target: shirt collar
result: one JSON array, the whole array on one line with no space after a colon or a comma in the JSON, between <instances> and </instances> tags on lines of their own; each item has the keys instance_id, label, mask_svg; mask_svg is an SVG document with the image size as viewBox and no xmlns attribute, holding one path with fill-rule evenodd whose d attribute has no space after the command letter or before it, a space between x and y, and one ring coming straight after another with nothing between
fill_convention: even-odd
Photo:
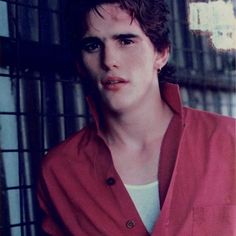
<instances>
[{"instance_id":1,"label":"shirt collar","mask_svg":"<svg viewBox=\"0 0 236 236\"><path fill-rule=\"evenodd\" d=\"M160 86L161 95L162 99L166 102L173 111L175 113L176 113L182 117L182 113L183 107L182 103L181 98L179 87L177 84L170 83L164 82L166 83L161 83Z\"/></svg>"}]
</instances>

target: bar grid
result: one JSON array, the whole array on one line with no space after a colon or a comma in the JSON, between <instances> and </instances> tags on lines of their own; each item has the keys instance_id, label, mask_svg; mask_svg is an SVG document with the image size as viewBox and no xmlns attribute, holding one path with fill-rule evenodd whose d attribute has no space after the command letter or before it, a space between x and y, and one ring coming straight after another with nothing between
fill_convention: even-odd
<instances>
[{"instance_id":1,"label":"bar grid","mask_svg":"<svg viewBox=\"0 0 236 236\"><path fill-rule=\"evenodd\" d=\"M46 152L51 148L84 126L90 119L89 111L85 103L80 81L76 74L74 65L68 52L64 32L62 14L66 0L0 0L0 15L5 12L8 17L6 22L0 26L0 235L8 236L32 236L42 235L39 225L40 212L38 208L35 193L37 174L40 162ZM171 63L176 67L176 74L170 81L180 84L184 104L196 108L236 117L236 80L235 52L219 52L209 46L207 35L198 35L189 31L187 17L188 1L168 0L172 14L170 20L172 47ZM4 26L7 33L1 33Z\"/></svg>"}]
</instances>

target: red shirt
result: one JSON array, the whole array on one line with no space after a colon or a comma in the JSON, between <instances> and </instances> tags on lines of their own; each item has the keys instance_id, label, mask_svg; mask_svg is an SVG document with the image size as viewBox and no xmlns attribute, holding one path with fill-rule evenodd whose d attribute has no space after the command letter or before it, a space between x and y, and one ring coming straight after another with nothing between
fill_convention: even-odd
<instances>
[{"instance_id":1,"label":"red shirt","mask_svg":"<svg viewBox=\"0 0 236 236\"><path fill-rule=\"evenodd\" d=\"M162 142L158 176L160 186L161 214L154 227L152 236L236 236L236 175L235 130L235 119L182 107L177 86L168 83L161 89L163 98L169 105L175 113ZM56 236L64 235L83 236L149 236L126 189L114 167L109 149L98 134L95 124L86 127L50 151L43 160L38 190L38 197L40 205L45 214L42 226L46 233Z\"/></svg>"}]
</instances>

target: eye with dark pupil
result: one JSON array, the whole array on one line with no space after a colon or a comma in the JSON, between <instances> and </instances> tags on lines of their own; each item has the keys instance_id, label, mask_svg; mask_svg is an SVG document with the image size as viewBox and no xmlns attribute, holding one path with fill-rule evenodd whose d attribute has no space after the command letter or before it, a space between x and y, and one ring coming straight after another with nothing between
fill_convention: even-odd
<instances>
[{"instance_id":1,"label":"eye with dark pupil","mask_svg":"<svg viewBox=\"0 0 236 236\"><path fill-rule=\"evenodd\" d=\"M122 45L127 45L132 43L133 41L129 39L122 39L121 42Z\"/></svg>"},{"instance_id":2,"label":"eye with dark pupil","mask_svg":"<svg viewBox=\"0 0 236 236\"><path fill-rule=\"evenodd\" d=\"M84 46L84 50L85 50L89 52L93 51L99 48L99 45L96 43L92 43L88 44Z\"/></svg>"},{"instance_id":3,"label":"eye with dark pupil","mask_svg":"<svg viewBox=\"0 0 236 236\"><path fill-rule=\"evenodd\" d=\"M80 44L80 48L85 51L88 52L93 52L98 50L99 48L100 50L101 44L98 40L97 40L93 38L85 38L85 40L84 38Z\"/></svg>"}]
</instances>

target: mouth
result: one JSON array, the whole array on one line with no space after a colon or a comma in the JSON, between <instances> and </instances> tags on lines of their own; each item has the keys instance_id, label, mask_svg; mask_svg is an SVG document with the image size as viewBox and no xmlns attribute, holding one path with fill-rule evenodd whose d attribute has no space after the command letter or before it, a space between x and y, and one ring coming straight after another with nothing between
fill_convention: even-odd
<instances>
[{"instance_id":1,"label":"mouth","mask_svg":"<svg viewBox=\"0 0 236 236\"><path fill-rule=\"evenodd\" d=\"M107 77L101 81L101 83L104 89L109 90L116 91L120 89L128 83L129 83L128 81L122 78L118 77Z\"/></svg>"}]
</instances>

